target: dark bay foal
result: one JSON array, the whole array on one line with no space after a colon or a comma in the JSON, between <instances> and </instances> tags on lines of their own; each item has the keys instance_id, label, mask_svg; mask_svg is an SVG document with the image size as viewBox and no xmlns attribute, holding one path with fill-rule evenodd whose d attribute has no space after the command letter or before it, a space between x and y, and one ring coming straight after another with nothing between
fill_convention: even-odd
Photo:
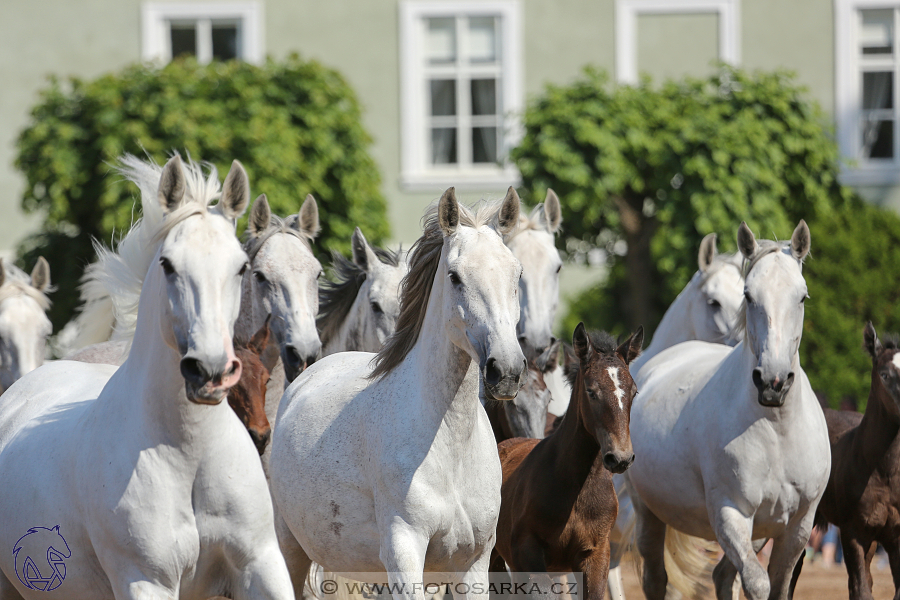
<instances>
[{"instance_id":1,"label":"dark bay foal","mask_svg":"<svg viewBox=\"0 0 900 600\"><path fill-rule=\"evenodd\" d=\"M572 391L569 408L559 427L544 440L514 438L498 444L503 472L502 499L491 571L503 571L504 560L512 572L583 572L586 599L603 600L606 591L610 556L609 535L617 516L618 505L611 474L624 472L634 460L629 431L629 415L636 388L627 366L640 352L643 339L642 327L618 348L612 337L604 333L588 335L582 323L574 331L573 343L579 366L569 374Z\"/></svg>"},{"instance_id":2,"label":"dark bay foal","mask_svg":"<svg viewBox=\"0 0 900 600\"><path fill-rule=\"evenodd\" d=\"M270 332L269 325L270 315L262 326L248 342L236 340L234 346L235 354L242 363L242 372L239 382L229 390L227 397L229 404L246 428L260 455L263 454L271 434L271 428L265 413L265 398L270 373L260 358L268 343Z\"/></svg>"},{"instance_id":3,"label":"dark bay foal","mask_svg":"<svg viewBox=\"0 0 900 600\"><path fill-rule=\"evenodd\" d=\"M832 454L831 472L825 493L818 507L816 521L818 525L832 523L840 528L844 558L849 578L849 596L851 600L872 599L871 562L879 542L888 552L895 589L894 600L900 600L900 441L897 434L900 429L900 350L896 341L880 342L871 321L864 328L864 344L872 358L871 387L865 414L825 409ZM800 562L794 574L799 577Z\"/></svg>"}]
</instances>

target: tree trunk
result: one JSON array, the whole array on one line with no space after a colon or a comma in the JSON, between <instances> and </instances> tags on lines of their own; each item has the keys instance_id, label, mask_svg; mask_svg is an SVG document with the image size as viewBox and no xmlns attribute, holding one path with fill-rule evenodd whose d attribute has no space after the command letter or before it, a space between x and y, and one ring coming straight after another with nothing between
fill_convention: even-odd
<instances>
[{"instance_id":1,"label":"tree trunk","mask_svg":"<svg viewBox=\"0 0 900 600\"><path fill-rule=\"evenodd\" d=\"M623 311L628 318L628 325L633 330L642 325L647 329L654 327L656 318L653 300L657 292L658 278L651 254L650 242L657 226L656 217L646 217L643 212L644 195L640 194L631 194L627 196L618 196L614 199L620 219L622 232L627 245L625 260L627 289Z\"/></svg>"}]
</instances>

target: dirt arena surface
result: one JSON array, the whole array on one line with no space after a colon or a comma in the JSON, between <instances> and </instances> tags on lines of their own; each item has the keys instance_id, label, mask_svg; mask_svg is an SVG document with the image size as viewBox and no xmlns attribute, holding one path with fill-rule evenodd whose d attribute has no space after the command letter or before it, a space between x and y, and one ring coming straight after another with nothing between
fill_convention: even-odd
<instances>
[{"instance_id":1,"label":"dirt arena surface","mask_svg":"<svg viewBox=\"0 0 900 600\"><path fill-rule=\"evenodd\" d=\"M846 600L848 596L846 568L842 563L826 569L819 560L805 563L793 600ZM886 563L879 566L879 557L875 557L872 570L874 582L873 596L875 600L892 599L894 589L889 568ZM635 570L630 562L624 561L622 570L626 599L631 600L639 600L643 597ZM714 600L715 594L711 591L708 597Z\"/></svg>"}]
</instances>

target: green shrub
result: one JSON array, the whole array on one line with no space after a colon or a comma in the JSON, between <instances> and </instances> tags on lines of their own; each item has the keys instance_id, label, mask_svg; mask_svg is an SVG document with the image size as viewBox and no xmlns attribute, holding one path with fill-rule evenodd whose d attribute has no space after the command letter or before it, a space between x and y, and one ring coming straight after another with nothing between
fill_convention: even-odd
<instances>
[{"instance_id":1,"label":"green shrub","mask_svg":"<svg viewBox=\"0 0 900 600\"><path fill-rule=\"evenodd\" d=\"M332 249L348 252L353 227L361 223L370 242L379 243L389 234L378 170L367 149L372 141L361 125L360 107L353 91L337 72L293 55L285 61L256 66L236 61L199 66L194 60L176 61L161 69L139 64L92 81L52 79L32 113L31 123L19 137L16 164L28 180L21 206L28 212L40 211L47 216L41 231L25 240L18 252L30 265L39 253L48 259L58 288L51 317L57 329L69 319L77 303L76 285L85 265L92 261L91 237L110 245L114 233L122 234L132 222L136 190L110 171L118 156L126 152L149 156L162 163L173 150L215 164L223 178L234 158L239 159L248 171L253 194L266 193L275 213L283 215L296 212L308 192L318 199L322 232L316 246L319 253Z\"/></svg>"}]
</instances>

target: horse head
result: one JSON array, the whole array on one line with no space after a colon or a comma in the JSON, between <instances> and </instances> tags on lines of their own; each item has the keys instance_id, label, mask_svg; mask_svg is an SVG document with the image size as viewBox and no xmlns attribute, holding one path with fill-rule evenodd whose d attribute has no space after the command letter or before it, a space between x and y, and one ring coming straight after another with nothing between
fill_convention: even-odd
<instances>
[{"instance_id":1,"label":"horse head","mask_svg":"<svg viewBox=\"0 0 900 600\"><path fill-rule=\"evenodd\" d=\"M50 276L49 265L43 257L39 257L29 278L26 274L14 266L0 262L0 392L6 389L22 376L40 366L44 360L46 341L53 327L45 313L50 304L45 294L50 289Z\"/></svg>"},{"instance_id":2,"label":"horse head","mask_svg":"<svg viewBox=\"0 0 900 600\"><path fill-rule=\"evenodd\" d=\"M872 323L868 322L864 330L864 344L873 361L872 384L872 393L876 396L880 396L886 410L896 419L900 420L900 348L896 339L888 339L883 342L879 339Z\"/></svg>"},{"instance_id":3,"label":"horse head","mask_svg":"<svg viewBox=\"0 0 900 600\"><path fill-rule=\"evenodd\" d=\"M795 229L789 244L765 240L757 241L746 223L742 223L738 231L738 246L745 259L745 283L742 315L745 339L756 358L757 365L752 372L752 380L758 391L758 401L764 407L781 407L793 383L803 324L805 300L808 296L807 286L801 272L803 260L810 250L810 231L802 219Z\"/></svg>"},{"instance_id":4,"label":"horse head","mask_svg":"<svg viewBox=\"0 0 900 600\"><path fill-rule=\"evenodd\" d=\"M719 255L716 248L717 235L712 233L703 238L698 254L698 272L695 276L699 297L696 302L692 302L689 317L694 339L723 343L733 346L740 340L737 331L743 297L744 281L741 273L740 254Z\"/></svg>"},{"instance_id":5,"label":"horse head","mask_svg":"<svg viewBox=\"0 0 900 600\"><path fill-rule=\"evenodd\" d=\"M244 285L252 303L253 324L260 324L267 315L272 315L270 344L274 344L283 363L288 383L315 361L321 346L315 322L318 309L318 280L323 268L312 252L311 244L319 230L318 207L312 195L307 196L298 214L284 219L272 215L265 195L260 195L251 209L246 250L251 259L251 268L245 276Z\"/></svg>"},{"instance_id":6,"label":"horse head","mask_svg":"<svg viewBox=\"0 0 900 600\"><path fill-rule=\"evenodd\" d=\"M570 405L577 402L576 407L581 421L599 445L604 467L612 473L623 473L633 462L635 457L632 447L629 428L631 407L637 388L631 376L628 366L640 353L643 342L643 328L639 327L625 342L617 347L612 337L604 333L588 334L583 323L579 323L573 334L573 347L578 360L578 367L570 377L573 399Z\"/></svg>"},{"instance_id":7,"label":"horse head","mask_svg":"<svg viewBox=\"0 0 900 600\"><path fill-rule=\"evenodd\" d=\"M270 334L269 324L272 316L268 316L262 326L249 341L242 343L236 342L235 351L243 366L241 379L228 393L228 403L246 428L260 455L264 452L271 434L271 427L265 412L265 399L270 373L261 359L268 345Z\"/></svg>"}]
</instances>

